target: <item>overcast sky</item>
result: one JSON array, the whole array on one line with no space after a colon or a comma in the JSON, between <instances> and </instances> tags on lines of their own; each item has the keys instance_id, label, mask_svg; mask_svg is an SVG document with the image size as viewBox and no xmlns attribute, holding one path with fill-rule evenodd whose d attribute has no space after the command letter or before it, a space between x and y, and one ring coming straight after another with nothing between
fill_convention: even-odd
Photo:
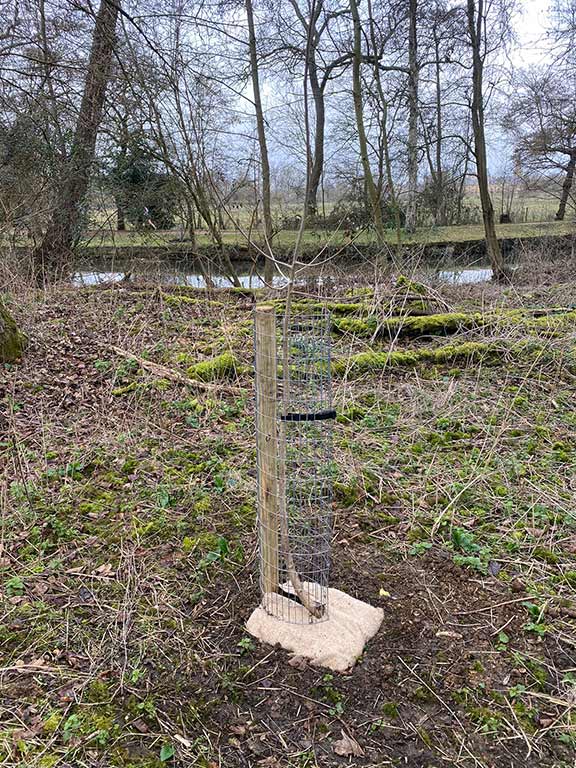
<instances>
[{"instance_id":1,"label":"overcast sky","mask_svg":"<svg viewBox=\"0 0 576 768\"><path fill-rule=\"evenodd\" d=\"M522 10L517 19L516 26L518 41L518 46L513 57L515 65L522 66L541 60L544 56L546 48L545 31L547 20L547 11L549 4L549 0L521 0Z\"/></svg>"}]
</instances>

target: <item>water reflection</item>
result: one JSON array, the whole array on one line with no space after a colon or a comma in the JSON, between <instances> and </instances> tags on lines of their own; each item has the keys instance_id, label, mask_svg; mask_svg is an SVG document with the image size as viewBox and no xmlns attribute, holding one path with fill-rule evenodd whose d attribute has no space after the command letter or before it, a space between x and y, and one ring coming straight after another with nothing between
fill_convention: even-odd
<instances>
[{"instance_id":1,"label":"water reflection","mask_svg":"<svg viewBox=\"0 0 576 768\"><path fill-rule=\"evenodd\" d=\"M169 265L149 265L131 264L124 267L122 271L112 271L108 268L100 268L93 266L77 270L72 276L72 284L78 287L94 286L125 281L131 276L166 285L207 288L205 276L190 265L180 268ZM435 276L442 282L454 285L475 284L492 280L492 270L487 267L478 268L460 267L436 270ZM263 278L252 270L239 270L238 277L242 288L260 288L264 286ZM211 273L210 278L213 287L220 288L230 287L233 283L227 275ZM320 286L333 278L329 275L310 274L302 280L313 281ZM273 283L274 287L282 287L288 281L282 275L275 275Z\"/></svg>"},{"instance_id":2,"label":"water reflection","mask_svg":"<svg viewBox=\"0 0 576 768\"><path fill-rule=\"evenodd\" d=\"M492 269L488 268L456 268L452 269L438 271L438 277L440 281L455 285L474 284L492 280L493 274Z\"/></svg>"},{"instance_id":3,"label":"water reflection","mask_svg":"<svg viewBox=\"0 0 576 768\"><path fill-rule=\"evenodd\" d=\"M156 281L165 285L178 285L199 288L206 288L206 278L201 273L191 273L185 274L156 271L158 272L137 273L136 276ZM79 270L73 274L71 279L73 284L78 287L102 285L108 283L120 282L127 279L127 275L133 272L118 272L87 270ZM253 274L238 275L240 283L243 288L257 288L265 286L261 276ZM229 278L223 275L211 275L212 286L218 288L229 287L233 284ZM279 287L286 281L280 276L276 276L273 284Z\"/></svg>"}]
</instances>

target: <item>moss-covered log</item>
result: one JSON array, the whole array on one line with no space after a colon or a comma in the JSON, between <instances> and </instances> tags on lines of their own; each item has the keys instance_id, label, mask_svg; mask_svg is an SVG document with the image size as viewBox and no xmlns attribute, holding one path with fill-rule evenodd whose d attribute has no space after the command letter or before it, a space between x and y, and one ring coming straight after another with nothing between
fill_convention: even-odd
<instances>
[{"instance_id":1,"label":"moss-covered log","mask_svg":"<svg viewBox=\"0 0 576 768\"><path fill-rule=\"evenodd\" d=\"M460 331L473 329L484 325L485 319L481 313L447 313L441 314L402 317L398 316L380 319L375 316L364 318L349 317L333 318L333 328L340 333L351 333L356 336L369 337L380 335L391 338L402 337L415 337L425 335L447 335L456 333Z\"/></svg>"},{"instance_id":2,"label":"moss-covered log","mask_svg":"<svg viewBox=\"0 0 576 768\"><path fill-rule=\"evenodd\" d=\"M221 379L230 378L236 374L241 372L241 367L234 355L230 352L225 352L217 356L191 366L187 370L188 376L192 379L203 381L215 381Z\"/></svg>"},{"instance_id":3,"label":"moss-covered log","mask_svg":"<svg viewBox=\"0 0 576 768\"><path fill-rule=\"evenodd\" d=\"M513 344L506 344L502 342L466 342L459 344L451 344L435 348L423 348L414 350L383 352L365 352L332 361L332 373L339 376L347 375L352 377L389 368L414 367L421 364L432 365L466 364L475 362L496 363L502 362L509 355L529 358L541 355L544 348L540 343L523 341Z\"/></svg>"},{"instance_id":4,"label":"moss-covered log","mask_svg":"<svg viewBox=\"0 0 576 768\"><path fill-rule=\"evenodd\" d=\"M213 300L206 298L206 294L194 296L190 296L183 294L178 294L162 293L163 302L171 306L177 306L191 305L201 307L216 307L221 308L226 306L224 302L217 300Z\"/></svg>"},{"instance_id":5,"label":"moss-covered log","mask_svg":"<svg viewBox=\"0 0 576 768\"><path fill-rule=\"evenodd\" d=\"M0 301L0 362L13 362L21 357L24 349L25 341L23 334L19 331L14 319Z\"/></svg>"},{"instance_id":6,"label":"moss-covered log","mask_svg":"<svg viewBox=\"0 0 576 768\"><path fill-rule=\"evenodd\" d=\"M464 331L490 327L516 325L522 326L526 331L539 332L561 330L576 323L576 313L570 309L558 308L541 315L539 310L517 309L485 313L449 313L412 316L395 316L379 318L374 315L363 317L334 317L332 323L333 330L340 333L349 333L358 337L369 338L380 336L387 338L415 338L421 336L442 336L454 334Z\"/></svg>"}]
</instances>

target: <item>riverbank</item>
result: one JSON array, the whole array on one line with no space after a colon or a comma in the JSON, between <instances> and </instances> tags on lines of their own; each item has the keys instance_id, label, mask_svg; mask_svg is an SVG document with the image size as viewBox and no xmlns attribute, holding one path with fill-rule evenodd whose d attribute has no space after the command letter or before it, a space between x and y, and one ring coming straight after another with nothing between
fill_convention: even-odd
<instances>
[{"instance_id":1,"label":"riverbank","mask_svg":"<svg viewBox=\"0 0 576 768\"><path fill-rule=\"evenodd\" d=\"M305 252L296 276L300 285L307 285L310 290L321 285L326 289L339 290L342 285L372 281L376 266L380 274L418 271L429 282L462 284L488 282L492 276L483 241L464 241L460 243L444 243L403 249L401 253L394 249L383 251L371 245L330 246L319 250L318 246ZM80 250L67 272L67 278L74 286L98 286L117 282L141 284L180 285L198 288L223 288L232 285L231 275L221 255L212 247L199 248L198 253L183 249L179 251L157 246L109 248L93 247ZM506 263L511 270L514 283L532 281L562 273L575 259L573 236L563 236L517 240L503 240L502 245ZM250 260L248 251L227 245L226 255L232 263L241 287L255 289L263 287L263 262L254 251ZM16 249L0 259L0 290L31 279L30 252L26 249ZM289 251L276 251L278 266L273 285L280 289L286 282L287 265L291 258Z\"/></svg>"},{"instance_id":2,"label":"riverbank","mask_svg":"<svg viewBox=\"0 0 576 768\"><path fill-rule=\"evenodd\" d=\"M0 473L3 532L1 553L3 680L2 765L50 768L63 764L152 768L175 766L329 766L397 763L571 767L574 753L576 528L575 510L574 289L567 265L564 277L530 283L526 272L515 285L425 286L391 275L375 295L368 286L343 285L328 299L334 315L333 366L336 408L333 585L385 609L385 623L352 674L333 675L290 660L285 652L257 645L244 631L244 623L257 602L251 293L122 285L98 289L56 288L6 297L29 341L22 363L0 369L3 427L0 442ZM318 301L314 296L298 295L300 309Z\"/></svg>"},{"instance_id":3,"label":"riverbank","mask_svg":"<svg viewBox=\"0 0 576 768\"><path fill-rule=\"evenodd\" d=\"M373 232L362 230L352 233L346 231L308 230L303 234L303 261L316 261L320 251L322 261L333 260L356 264L381 260L419 259L433 263L441 263L452 260L470 261L486 259L486 252L483 229L480 225L422 228L412 235L403 234L400 248L393 230L387 231L387 243L384 249L375 243ZM81 240L76 250L77 262L87 264L136 260L152 262L164 261L168 263L186 260L201 259L208 263L218 263L223 253L234 262L261 262L267 247L257 234L253 234L253 243L249 244L242 233L227 231L222 233L222 248L218 249L205 233L200 232L195 242L181 239L177 230L161 231L126 231L94 230ZM576 230L574 222L550 222L498 225L497 232L505 255L512 258L528 250L545 249L548 254L573 252ZM280 261L290 259L296 236L294 231L284 230L277 233L273 242L274 253ZM18 261L24 263L29 257L32 245L16 239L10 248L6 242L5 249Z\"/></svg>"}]
</instances>

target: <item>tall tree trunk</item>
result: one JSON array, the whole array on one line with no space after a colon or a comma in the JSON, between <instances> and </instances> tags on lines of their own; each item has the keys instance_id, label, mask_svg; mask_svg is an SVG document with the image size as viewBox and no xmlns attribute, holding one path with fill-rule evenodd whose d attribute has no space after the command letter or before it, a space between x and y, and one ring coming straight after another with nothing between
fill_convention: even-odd
<instances>
[{"instance_id":1,"label":"tall tree trunk","mask_svg":"<svg viewBox=\"0 0 576 768\"><path fill-rule=\"evenodd\" d=\"M564 179L559 207L555 217L556 221L563 221L565 217L566 209L573 183L576 166L576 149L574 149L570 155L570 159L566 167L566 174Z\"/></svg>"},{"instance_id":2,"label":"tall tree trunk","mask_svg":"<svg viewBox=\"0 0 576 768\"><path fill-rule=\"evenodd\" d=\"M442 96L441 77L440 44L436 26L434 26L433 34L434 38L435 56L435 79L436 101L436 170L434 204L435 205L434 216L436 226L447 225L446 206L444 191L444 182L442 154L443 130Z\"/></svg>"},{"instance_id":3,"label":"tall tree trunk","mask_svg":"<svg viewBox=\"0 0 576 768\"><path fill-rule=\"evenodd\" d=\"M251 77L253 90L259 148L262 183L262 200L266 248L270 255L265 257L265 272L264 277L266 284L271 285L274 274L274 262L272 258L271 247L273 235L273 228L271 206L271 194L270 169L267 145L264 115L261 97L254 17L252 0L245 0L245 4L248 26L248 36Z\"/></svg>"},{"instance_id":4,"label":"tall tree trunk","mask_svg":"<svg viewBox=\"0 0 576 768\"><path fill-rule=\"evenodd\" d=\"M418 0L409 0L409 19L408 64L409 69L408 86L409 108L408 133L408 196L405 228L408 233L412 233L416 230L417 218L418 166L418 86L419 74L417 56L417 26Z\"/></svg>"},{"instance_id":5,"label":"tall tree trunk","mask_svg":"<svg viewBox=\"0 0 576 768\"><path fill-rule=\"evenodd\" d=\"M361 28L357 0L350 0L350 8L353 21L354 36L353 51L352 85L354 106L357 128L360 153L363 169L366 192L370 204L377 241L380 246L385 244L385 234L382 216L381 203L377 188L374 181L369 159L366 132L364 124L362 94L361 71L362 54L361 43Z\"/></svg>"},{"instance_id":6,"label":"tall tree trunk","mask_svg":"<svg viewBox=\"0 0 576 768\"><path fill-rule=\"evenodd\" d=\"M101 0L95 24L86 80L70 155L61 185L58 191L52 217L42 242L33 252L33 260L42 279L63 267L72 249L78 234L82 205L87 194L97 135L101 119L115 41L115 33L120 1Z\"/></svg>"},{"instance_id":7,"label":"tall tree trunk","mask_svg":"<svg viewBox=\"0 0 576 768\"><path fill-rule=\"evenodd\" d=\"M493 279L498 280L506 276L499 242L496 235L494 209L489 189L485 132L483 88L483 79L484 61L481 50L482 44L484 9L484 0L478 0L477 8L475 0L467 0L468 27L473 57L473 88L471 109L474 138L476 167L487 250L493 272Z\"/></svg>"},{"instance_id":8,"label":"tall tree trunk","mask_svg":"<svg viewBox=\"0 0 576 768\"><path fill-rule=\"evenodd\" d=\"M317 197L324 166L325 107L324 96L324 90L319 81L317 66L314 49L312 48L309 59L309 76L315 111L314 140L313 158L310 167L310 177L306 203L306 216L317 215L318 209Z\"/></svg>"},{"instance_id":9,"label":"tall tree trunk","mask_svg":"<svg viewBox=\"0 0 576 768\"><path fill-rule=\"evenodd\" d=\"M393 213L396 236L397 254L401 256L402 232L401 216L392 171L388 132L388 105L382 81L377 54L377 39L371 0L368 0L367 6L369 19L370 37L374 59L374 77L382 111L381 128L382 157L391 208Z\"/></svg>"},{"instance_id":10,"label":"tall tree trunk","mask_svg":"<svg viewBox=\"0 0 576 768\"><path fill-rule=\"evenodd\" d=\"M319 79L318 70L317 51L320 37L322 33L318 29L318 22L323 9L324 0L314 0L309 8L310 14L307 18L300 9L298 0L290 0L293 9L301 25L306 36L306 63L307 77L313 96L315 116L314 127L314 144L313 151L307 143L308 152L307 161L307 190L305 198L304 211L305 221L310 216L318 215L318 193L322 177L324 162L325 114L324 94L327 81L325 77Z\"/></svg>"}]
</instances>

